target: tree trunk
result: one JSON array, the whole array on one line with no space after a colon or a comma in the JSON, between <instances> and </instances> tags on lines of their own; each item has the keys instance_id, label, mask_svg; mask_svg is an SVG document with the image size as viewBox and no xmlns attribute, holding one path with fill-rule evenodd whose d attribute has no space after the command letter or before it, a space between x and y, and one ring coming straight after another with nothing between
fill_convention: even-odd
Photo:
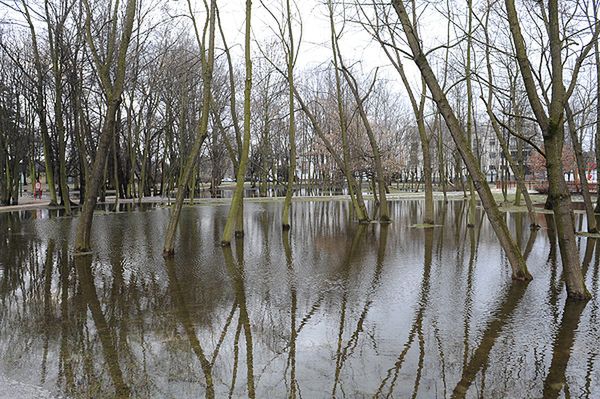
<instances>
[{"instance_id":1,"label":"tree trunk","mask_svg":"<svg viewBox=\"0 0 600 399\"><path fill-rule=\"evenodd\" d=\"M583 198L586 212L588 233L598 233L594 211L594 209L588 183L585 163L583 153L582 146L578 136L573 113L569 104L565 103L565 108L568 124L568 128L573 146L576 160L579 177L581 184Z\"/></svg>"},{"instance_id":2,"label":"tree trunk","mask_svg":"<svg viewBox=\"0 0 600 399\"><path fill-rule=\"evenodd\" d=\"M120 105L124 85L127 51L133 28L137 7L137 0L128 0L126 8L123 30L120 40L114 83L110 83L109 77L101 74L101 78L105 91L109 93L106 114L100 136L92 170L86 183L86 192L85 199L77 227L75 251L83 253L91 251L90 238L93 214L97 201L97 196L100 188L103 183L104 169L109 148L112 142L112 137L115 131L115 122L117 109ZM91 45L93 38L89 28L91 10L88 0L84 0L88 14L88 20L86 20L88 41ZM106 72L106 65L99 65L102 70Z\"/></svg>"},{"instance_id":3,"label":"tree trunk","mask_svg":"<svg viewBox=\"0 0 600 399\"><path fill-rule=\"evenodd\" d=\"M246 0L245 46L245 72L244 103L244 123L243 142L241 148L241 154L236 179L236 186L230 207L222 239L222 245L229 246L233 237L234 230L236 230L236 235L243 234L243 224L240 226L238 222L238 213L243 211L242 205L244 194L244 185L249 155L251 120L251 100L252 78L252 67L250 43L251 43L251 18L252 4L251 0Z\"/></svg>"},{"instance_id":4,"label":"tree trunk","mask_svg":"<svg viewBox=\"0 0 600 399\"><path fill-rule=\"evenodd\" d=\"M526 263L522 256L518 247L512 239L504 218L499 210L489 187L486 182L485 177L480 170L478 162L471 149L458 120L448 102L446 97L435 76L421 48L419 40L401 0L393 0L393 5L398 15L412 52L414 60L427 84L430 92L440 112L444 118L459 152L473 180L474 187L479 194L483 207L512 268L512 278L519 280L528 280L532 278L527 269Z\"/></svg>"},{"instance_id":5,"label":"tree trunk","mask_svg":"<svg viewBox=\"0 0 600 399\"><path fill-rule=\"evenodd\" d=\"M93 165L92 170L86 182L86 191L84 203L79 220L77 228L76 241L76 252L85 253L91 251L91 230L94 210L97 203L97 197L103 182L106 158L110 147L112 143L112 135L114 135L116 112L121 102L120 99L110 101L108 105L104 122Z\"/></svg>"},{"instance_id":6,"label":"tree trunk","mask_svg":"<svg viewBox=\"0 0 600 399\"><path fill-rule=\"evenodd\" d=\"M296 169L296 130L295 113L294 90L294 73L295 53L291 14L290 0L286 0L287 18L289 45L287 65L287 70L289 89L289 142L290 150L289 155L290 157L289 162L288 181L282 217L282 225L283 229L290 229L290 211L295 179Z\"/></svg>"},{"instance_id":7,"label":"tree trunk","mask_svg":"<svg viewBox=\"0 0 600 399\"><path fill-rule=\"evenodd\" d=\"M63 45L62 38L63 25L67 15L63 15L53 26L48 6L48 0L45 0L45 8L48 30L48 39L52 65L52 70L54 77L55 92L54 109L56 130L58 135L59 147L58 157L59 165L59 182L62 202L67 216L71 216L71 206L67 182L66 161L65 125L64 124L62 104L62 84L63 86L62 78L63 74L62 65L61 49Z\"/></svg>"},{"instance_id":8,"label":"tree trunk","mask_svg":"<svg viewBox=\"0 0 600 399\"><path fill-rule=\"evenodd\" d=\"M202 51L201 57L203 80L203 103L201 113L201 118L196 137L191 150L186 160L184 168L178 181L176 201L172 209L165 237L165 243L163 249L163 257L174 256L174 245L175 235L181 211L184 202L186 189L193 174L194 168L201 147L208 133L208 124L211 104L212 92L211 94L214 60L215 34L215 19L216 9L215 0L211 0L210 4L209 19L209 35L208 58L205 54L206 50L205 44L198 36L197 39ZM196 20L192 17L193 22L197 33ZM140 196L144 195L140 191Z\"/></svg>"},{"instance_id":9,"label":"tree trunk","mask_svg":"<svg viewBox=\"0 0 600 399\"><path fill-rule=\"evenodd\" d=\"M514 0L505 0L509 24L519 67L531 108L541 129L544 140L549 186L548 202L552 205L556 223L557 237L560 249L567 292L569 298L582 300L590 298L590 294L586 287L581 270L576 242L574 220L570 193L564 178L562 163L562 153L564 137L564 109L568 96L563 83L562 42L560 33L558 0L548 0L548 21L547 26L549 41L552 74L551 91L551 99L547 114L538 95L537 87L531 69L515 6ZM541 2L540 7L546 7ZM572 79L576 80L575 74Z\"/></svg>"},{"instance_id":10,"label":"tree trunk","mask_svg":"<svg viewBox=\"0 0 600 399\"><path fill-rule=\"evenodd\" d=\"M375 170L375 175L374 177L377 182L379 197L379 217L381 222L386 223L390 222L389 208L386 195L384 170L382 165L380 153L374 132L372 128L363 105L364 99L359 96L357 83L348 70L345 68L338 48L338 54L343 73L357 103L358 110L370 144L373 154ZM337 41L335 46L337 50Z\"/></svg>"},{"instance_id":11,"label":"tree trunk","mask_svg":"<svg viewBox=\"0 0 600 399\"><path fill-rule=\"evenodd\" d=\"M432 168L430 145L430 141L426 133L423 115L421 114L417 121L417 126L419 133L423 158L423 171L425 202L425 209L423 217L423 224L427 224L431 225L435 224L434 215L433 193ZM446 199L446 192L444 187L444 196Z\"/></svg>"},{"instance_id":12,"label":"tree trunk","mask_svg":"<svg viewBox=\"0 0 600 399\"><path fill-rule=\"evenodd\" d=\"M319 123L298 92L296 88L294 88L294 93L296 98L302 109L309 119L317 135L321 140L330 154L337 166L342 171L347 182L349 195L357 218L360 223L368 223L369 221L368 215L362 194L362 192L355 178L347 168L347 167L339 153L325 135Z\"/></svg>"},{"instance_id":13,"label":"tree trunk","mask_svg":"<svg viewBox=\"0 0 600 399\"><path fill-rule=\"evenodd\" d=\"M341 87L341 80L339 74L337 43L337 38L333 16L333 5L331 0L328 0L330 30L332 45L334 71L338 114L340 122L340 126L342 147L342 163L346 172L348 183L348 190L352 198L356 196L357 207L361 210L357 215L359 222L364 223L368 222L368 213L362 197L362 186L355 181L350 163L350 153L348 139L348 124L346 114L343 105L343 101Z\"/></svg>"}]
</instances>

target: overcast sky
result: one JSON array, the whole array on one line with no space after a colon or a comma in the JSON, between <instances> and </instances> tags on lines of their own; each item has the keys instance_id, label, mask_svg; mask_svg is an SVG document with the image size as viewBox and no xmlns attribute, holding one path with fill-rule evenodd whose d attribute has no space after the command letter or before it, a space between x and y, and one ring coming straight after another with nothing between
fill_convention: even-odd
<instances>
[{"instance_id":1,"label":"overcast sky","mask_svg":"<svg viewBox=\"0 0 600 399\"><path fill-rule=\"evenodd\" d=\"M329 63L332 57L328 11L326 4L321 0L303 0L297 2L302 21L302 40L298 62L298 70L308 69ZM345 27L340 43L342 54L347 64L359 61L364 72L369 73L378 67L384 69L380 75L396 80L396 73L389 68L389 62L379 45L370 38L369 34L356 24L348 23ZM242 57L245 22L245 0L218 1L221 16L229 45L235 48L236 55ZM259 0L253 0L252 23L253 39L264 45L275 38L273 31L273 19ZM281 8L285 0L263 0L275 15L281 15ZM204 20L205 16L204 7L201 0L192 0L195 5L199 19ZM187 2L183 0L169 3L172 8L179 8L183 12L187 13ZM296 22L295 27L295 40L298 40L300 29ZM393 83L397 90L401 90L401 85L399 81ZM258 55L257 44L253 43L253 52ZM343 6L338 5L336 10L341 11ZM342 28L340 24L336 29ZM415 79L418 75L414 73ZM351 5L346 8L351 9Z\"/></svg>"}]
</instances>

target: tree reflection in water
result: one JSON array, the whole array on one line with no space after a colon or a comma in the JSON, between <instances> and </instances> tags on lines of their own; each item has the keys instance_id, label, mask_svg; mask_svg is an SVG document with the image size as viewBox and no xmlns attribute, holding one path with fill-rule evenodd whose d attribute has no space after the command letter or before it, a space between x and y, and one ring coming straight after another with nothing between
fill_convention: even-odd
<instances>
[{"instance_id":1,"label":"tree reflection in water","mask_svg":"<svg viewBox=\"0 0 600 399\"><path fill-rule=\"evenodd\" d=\"M425 229L410 227L419 217L422 205L417 201L390 202L394 224L359 226L350 222L351 207L345 202L300 202L295 205L293 229L281 234L278 204L247 204L247 235L228 248L218 246L226 208L201 206L184 208L177 256L166 261L161 258L162 228L169 213L162 209L100 214L94 233L97 253L74 257L69 251L74 220L50 212L0 214L0 376L71 397L329 397L544 397L578 396L593 398L600 395L598 355L598 311L600 255L594 239L578 237L583 269L595 298L586 305L566 302L551 214L538 215L543 229L530 232L523 215L507 214L507 219L536 279L527 285L510 283L510 271L485 217L478 211L476 228L466 229L464 202L438 203L436 219L442 226Z\"/></svg>"}]
</instances>

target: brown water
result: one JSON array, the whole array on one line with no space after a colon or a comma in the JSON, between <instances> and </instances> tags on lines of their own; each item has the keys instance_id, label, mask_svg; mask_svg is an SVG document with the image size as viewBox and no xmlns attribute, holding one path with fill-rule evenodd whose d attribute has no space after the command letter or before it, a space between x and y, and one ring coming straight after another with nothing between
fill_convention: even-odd
<instances>
[{"instance_id":1,"label":"brown water","mask_svg":"<svg viewBox=\"0 0 600 399\"><path fill-rule=\"evenodd\" d=\"M387 227L374 224L361 227L350 221L348 202L295 202L290 240L283 239L279 225L280 203L250 203L246 205L246 237L226 250L218 245L226 216L227 206L198 206L184 208L175 260L166 263L160 255L169 209L158 208L118 213L99 211L94 220L94 255L73 257L70 251L76 221L43 211L0 214L0 393L10 385L9 396L35 397L25 387L36 387L51 396L90 398L124 396L144 398L225 397L283 398L458 397L522 398L539 397L600 397L600 333L598 329L599 255L593 239L578 238L587 284L595 299L584 305L567 302L550 215L538 215L542 229L530 240L526 214L507 214L509 226L526 254L534 279L529 285L511 284L510 269L486 220L479 214L476 229L467 229L464 202L436 203L438 227L429 230L410 226L420 221L421 201L396 201L391 206L394 223Z\"/></svg>"}]
</instances>

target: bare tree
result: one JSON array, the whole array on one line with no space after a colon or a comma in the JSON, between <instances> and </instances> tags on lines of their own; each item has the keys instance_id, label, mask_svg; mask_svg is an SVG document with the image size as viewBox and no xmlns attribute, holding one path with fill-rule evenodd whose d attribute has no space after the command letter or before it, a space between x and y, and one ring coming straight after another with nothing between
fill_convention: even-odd
<instances>
[{"instance_id":1,"label":"bare tree","mask_svg":"<svg viewBox=\"0 0 600 399\"><path fill-rule=\"evenodd\" d=\"M564 109L574 89L581 66L597 40L599 31L597 26L589 43L585 45L577 58L569 86L566 89L563 81L563 62L562 53L563 41L561 37L559 18L559 6L557 0L548 0L548 6L540 4L540 11L547 16L546 26L550 50L550 64L552 79L550 84L551 92L547 109L543 105L538 93L538 89L531 67L514 0L505 0L508 20L520 71L531 107L543 136L548 174L549 187L548 200L554 212L557 233L567 290L570 299L587 299L591 297L585 285L581 271L575 236L574 220L570 193L564 178L561 159L564 141Z\"/></svg>"},{"instance_id":2,"label":"bare tree","mask_svg":"<svg viewBox=\"0 0 600 399\"><path fill-rule=\"evenodd\" d=\"M107 107L93 165L86 184L86 196L78 223L76 239L76 250L83 253L90 251L90 238L94 208L97 202L97 196L103 181L106 158L115 132L116 113L121 103L127 63L127 52L132 33L137 7L137 0L128 0L126 4L125 15L119 36L118 24L119 20L118 15L119 10L118 3L109 9L112 19L106 28L101 21L94 20L94 13L89 0L83 0L86 11L85 29L87 42L93 58L97 74L106 97ZM97 27L101 23L100 29L108 29L106 42L98 42L92 29ZM103 43L106 47L100 47Z\"/></svg>"}]
</instances>

